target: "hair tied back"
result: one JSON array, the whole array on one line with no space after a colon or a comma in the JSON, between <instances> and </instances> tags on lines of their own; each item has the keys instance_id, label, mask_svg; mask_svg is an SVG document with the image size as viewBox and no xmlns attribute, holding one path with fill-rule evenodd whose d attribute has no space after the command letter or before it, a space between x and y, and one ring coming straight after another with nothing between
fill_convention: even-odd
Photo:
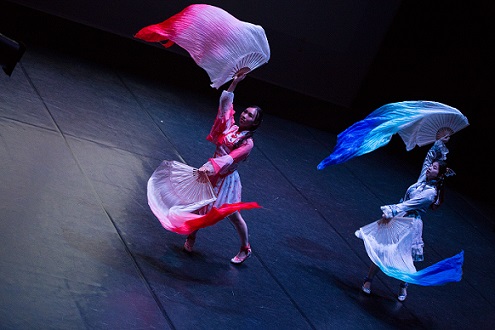
<instances>
[{"instance_id":1,"label":"hair tied back","mask_svg":"<svg viewBox=\"0 0 495 330\"><path fill-rule=\"evenodd\" d=\"M447 168L445 173L445 177L450 177L456 175L456 174L451 168Z\"/></svg>"}]
</instances>

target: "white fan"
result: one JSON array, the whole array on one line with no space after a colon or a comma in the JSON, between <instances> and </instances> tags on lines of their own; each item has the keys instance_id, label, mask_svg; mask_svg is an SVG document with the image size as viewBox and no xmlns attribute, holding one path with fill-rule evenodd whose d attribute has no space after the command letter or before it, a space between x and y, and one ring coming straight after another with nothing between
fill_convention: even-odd
<instances>
[{"instance_id":1,"label":"white fan","mask_svg":"<svg viewBox=\"0 0 495 330\"><path fill-rule=\"evenodd\" d=\"M441 103L430 101L421 101L424 108L420 111L424 114L419 120L414 121L407 125L404 125L398 132L406 145L406 149L409 150L413 149L415 145L422 146L433 143L440 138L446 135L451 135L470 125L467 118L459 110Z\"/></svg>"},{"instance_id":2,"label":"white fan","mask_svg":"<svg viewBox=\"0 0 495 330\"><path fill-rule=\"evenodd\" d=\"M154 191L158 193L163 204L172 205L187 205L204 201L210 202L216 199L213 189L206 174L199 172L197 169L183 163L175 161L170 161L164 160L155 171L152 176L154 184Z\"/></svg>"},{"instance_id":3,"label":"white fan","mask_svg":"<svg viewBox=\"0 0 495 330\"><path fill-rule=\"evenodd\" d=\"M359 238L363 239L367 253L371 260L377 265L409 272L416 272L411 254L413 218L401 217L395 217L386 224L383 224L379 221L372 222L356 231L355 235Z\"/></svg>"},{"instance_id":4,"label":"white fan","mask_svg":"<svg viewBox=\"0 0 495 330\"><path fill-rule=\"evenodd\" d=\"M198 171L197 169L176 161L168 161L166 164L166 171L171 184L172 192L185 204L193 203L204 200L209 200L215 197L211 184L206 174Z\"/></svg>"}]
</instances>

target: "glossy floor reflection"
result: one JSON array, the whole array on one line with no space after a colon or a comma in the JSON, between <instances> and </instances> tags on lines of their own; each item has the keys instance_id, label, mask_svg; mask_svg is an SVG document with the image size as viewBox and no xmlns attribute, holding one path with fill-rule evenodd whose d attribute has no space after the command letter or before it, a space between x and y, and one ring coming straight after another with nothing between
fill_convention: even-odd
<instances>
[{"instance_id":1,"label":"glossy floor reflection","mask_svg":"<svg viewBox=\"0 0 495 330\"><path fill-rule=\"evenodd\" d=\"M256 138L256 146L247 163L240 167L245 201L257 201L264 208L243 212L249 227L254 256L238 267L228 262L239 248L236 233L227 220L201 231L192 255L182 252L184 237L164 230L148 208L145 182L163 159L176 159L197 167L212 155L213 147L205 139L214 116L220 91L209 88L205 73L199 70L188 79L158 79L54 47L30 46L11 76L0 76L0 269L0 324L2 329L392 329L396 328L459 329L490 329L495 323L495 282L493 209L467 196L463 191L450 191L446 203L438 212L426 214L424 232L426 260L421 268L465 250L464 276L462 282L436 287L411 286L405 303L396 300L398 281L380 275L374 282L371 297L360 293L360 286L369 264L362 242L353 235L356 229L380 216L379 205L397 201L418 174L420 164L406 164L386 152L386 148L324 171L316 171L316 165L330 153L336 139L335 135L268 114ZM241 93L236 101L240 106L258 102L255 95ZM192 63L177 61L174 71Z\"/></svg>"}]
</instances>

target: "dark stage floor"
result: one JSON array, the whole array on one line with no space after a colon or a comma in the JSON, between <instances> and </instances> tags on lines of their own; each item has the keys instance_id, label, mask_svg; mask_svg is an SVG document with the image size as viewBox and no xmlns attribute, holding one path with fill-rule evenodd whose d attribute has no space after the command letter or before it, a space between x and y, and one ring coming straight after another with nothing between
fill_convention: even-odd
<instances>
[{"instance_id":1,"label":"dark stage floor","mask_svg":"<svg viewBox=\"0 0 495 330\"><path fill-rule=\"evenodd\" d=\"M256 145L247 163L240 167L245 201L257 201L264 208L245 211L254 256L238 267L228 261L239 249L236 232L227 220L201 231L193 255L182 252L184 237L164 230L147 206L146 185L149 176L163 159L176 159L197 167L213 154L213 146L205 140L216 111L220 91L210 88L203 70L188 82L177 84L118 68L48 46L30 46L10 77L0 74L0 267L0 328L5 329L442 329L492 329L495 323L495 235L493 225L493 208L469 196L467 191L449 190L444 207L424 217L425 262L417 265L420 269L465 250L464 275L461 282L437 287L412 286L404 304L395 300L399 282L383 275L375 280L371 297L360 292L360 285L370 263L361 240L353 236L356 229L380 217L380 205L398 201L409 184L418 177L420 166L392 156L386 148L319 172L315 166L332 151L337 136L268 113L256 139ZM236 101L239 107L257 102L257 95L240 94Z\"/></svg>"}]
</instances>

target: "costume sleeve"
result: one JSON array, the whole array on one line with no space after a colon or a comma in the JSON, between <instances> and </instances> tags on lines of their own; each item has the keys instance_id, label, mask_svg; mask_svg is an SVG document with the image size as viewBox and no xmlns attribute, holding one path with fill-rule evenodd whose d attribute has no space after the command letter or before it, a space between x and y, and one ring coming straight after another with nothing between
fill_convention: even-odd
<instances>
[{"instance_id":1,"label":"costume sleeve","mask_svg":"<svg viewBox=\"0 0 495 330\"><path fill-rule=\"evenodd\" d=\"M223 131L224 132L234 124L234 111L233 107L234 93L225 91L223 91L220 98L218 110L216 118L208 136L207 135L207 140L216 144L219 143L219 139L222 135Z\"/></svg>"},{"instance_id":2,"label":"costume sleeve","mask_svg":"<svg viewBox=\"0 0 495 330\"><path fill-rule=\"evenodd\" d=\"M254 145L253 141L250 137L243 142L241 146L233 150L227 155L222 156L214 158L210 158L208 162L202 166L209 168L209 172L213 170L213 174L216 175L220 173L225 173L232 164L240 162L246 159L249 155Z\"/></svg>"},{"instance_id":3,"label":"costume sleeve","mask_svg":"<svg viewBox=\"0 0 495 330\"><path fill-rule=\"evenodd\" d=\"M421 172L418 181L424 181L426 177L426 171L429 166L435 161L440 160L445 160L447 159L447 155L449 151L445 144L442 140L437 140L429 150L424 160Z\"/></svg>"},{"instance_id":4,"label":"costume sleeve","mask_svg":"<svg viewBox=\"0 0 495 330\"><path fill-rule=\"evenodd\" d=\"M254 146L254 142L253 142L252 138L247 138L239 147L231 151L229 155L232 157L234 162L238 163L246 159L249 155Z\"/></svg>"},{"instance_id":5,"label":"costume sleeve","mask_svg":"<svg viewBox=\"0 0 495 330\"><path fill-rule=\"evenodd\" d=\"M436 195L436 190L433 188L427 188L422 193L415 197L397 204L386 205L381 207L383 214L388 218L392 218L400 213L422 209L426 209L435 201Z\"/></svg>"}]
</instances>

